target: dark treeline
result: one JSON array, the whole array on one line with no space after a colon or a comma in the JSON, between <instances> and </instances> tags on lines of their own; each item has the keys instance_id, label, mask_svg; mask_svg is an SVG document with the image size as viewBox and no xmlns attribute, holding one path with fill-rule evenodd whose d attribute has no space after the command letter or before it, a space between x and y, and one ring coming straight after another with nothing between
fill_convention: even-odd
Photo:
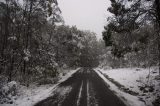
<instances>
[{"instance_id":1,"label":"dark treeline","mask_svg":"<svg viewBox=\"0 0 160 106\"><path fill-rule=\"evenodd\" d=\"M16 0L5 0L0 2L0 75L6 76L8 79L8 81L17 80L26 85L29 85L30 82L35 81L35 79L51 77L55 77L59 73L59 69L64 68L70 68L84 66L98 66L97 57L97 51L96 49L97 41L95 37L95 34L89 31L81 31L74 27L70 27L63 24L63 19L61 16L61 11L58 6L57 0L23 0L23 2Z\"/></svg>"}]
</instances>

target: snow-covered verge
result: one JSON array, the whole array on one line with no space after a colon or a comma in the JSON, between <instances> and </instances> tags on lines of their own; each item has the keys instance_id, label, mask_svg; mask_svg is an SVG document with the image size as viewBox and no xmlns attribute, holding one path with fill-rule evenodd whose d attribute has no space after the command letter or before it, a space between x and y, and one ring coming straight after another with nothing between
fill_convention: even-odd
<instances>
[{"instance_id":1,"label":"snow-covered verge","mask_svg":"<svg viewBox=\"0 0 160 106\"><path fill-rule=\"evenodd\" d=\"M69 70L62 70L59 75L60 79L58 82L59 83L60 83L66 80L70 77L71 77L71 75L78 71L80 68L78 68L74 70L67 69Z\"/></svg>"},{"instance_id":2,"label":"snow-covered verge","mask_svg":"<svg viewBox=\"0 0 160 106\"><path fill-rule=\"evenodd\" d=\"M32 106L36 103L52 95L52 93L60 83L66 80L70 77L81 68L77 68L76 70L65 70L61 72L59 76L61 78L59 78L60 80L55 84L42 85L38 86L34 84L33 84L28 87L23 86L18 84L14 81L13 80L12 86L15 85L17 89L16 92L18 94L14 95L10 95L11 98L10 98L12 102L11 102L0 104L0 106ZM10 84L8 84L3 88L7 90L10 87L7 85L12 85Z\"/></svg>"},{"instance_id":3,"label":"snow-covered verge","mask_svg":"<svg viewBox=\"0 0 160 106\"><path fill-rule=\"evenodd\" d=\"M148 69L150 68L142 69L144 68L129 68L111 69L103 69L97 68L95 69L98 74L110 85L111 90L112 90L117 93L117 95L124 99L125 97L126 104L128 101L129 105L130 106L153 106L153 103L155 99L159 96L160 96L160 80L158 74L158 68L156 67L151 67L153 68ZM158 105L159 106L160 104Z\"/></svg>"}]
</instances>

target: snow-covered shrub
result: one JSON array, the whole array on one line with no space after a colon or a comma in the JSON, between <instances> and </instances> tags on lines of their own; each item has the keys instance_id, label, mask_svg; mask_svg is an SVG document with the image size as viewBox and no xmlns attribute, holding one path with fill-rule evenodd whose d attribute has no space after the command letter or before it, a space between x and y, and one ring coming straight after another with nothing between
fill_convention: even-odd
<instances>
[{"instance_id":1,"label":"snow-covered shrub","mask_svg":"<svg viewBox=\"0 0 160 106\"><path fill-rule=\"evenodd\" d=\"M39 86L40 85L51 84L55 84L58 80L58 77L54 77L56 78L42 78L37 82Z\"/></svg>"},{"instance_id":2,"label":"snow-covered shrub","mask_svg":"<svg viewBox=\"0 0 160 106\"><path fill-rule=\"evenodd\" d=\"M9 40L13 40L13 41L17 40L17 37L16 36L12 36L7 39Z\"/></svg>"},{"instance_id":3,"label":"snow-covered shrub","mask_svg":"<svg viewBox=\"0 0 160 106\"><path fill-rule=\"evenodd\" d=\"M12 81L3 86L0 90L0 104L6 103L11 104L13 103L12 97L15 96L16 96L17 92L18 84L14 81Z\"/></svg>"},{"instance_id":4,"label":"snow-covered shrub","mask_svg":"<svg viewBox=\"0 0 160 106\"><path fill-rule=\"evenodd\" d=\"M106 70L109 69L109 70L113 68L109 66L104 66L105 71Z\"/></svg>"},{"instance_id":5,"label":"snow-covered shrub","mask_svg":"<svg viewBox=\"0 0 160 106\"><path fill-rule=\"evenodd\" d=\"M154 87L155 86L151 86L145 85L143 86L139 86L139 88L142 92L143 90L143 93L152 92L155 90Z\"/></svg>"},{"instance_id":6,"label":"snow-covered shrub","mask_svg":"<svg viewBox=\"0 0 160 106\"><path fill-rule=\"evenodd\" d=\"M160 82L160 76L158 74L156 77L155 75L155 80L159 80Z\"/></svg>"},{"instance_id":7,"label":"snow-covered shrub","mask_svg":"<svg viewBox=\"0 0 160 106\"><path fill-rule=\"evenodd\" d=\"M156 100L153 102L153 106L160 106L160 96L158 96Z\"/></svg>"},{"instance_id":8,"label":"snow-covered shrub","mask_svg":"<svg viewBox=\"0 0 160 106\"><path fill-rule=\"evenodd\" d=\"M0 90L6 83L7 85L7 82L8 78L4 76L0 76Z\"/></svg>"},{"instance_id":9,"label":"snow-covered shrub","mask_svg":"<svg viewBox=\"0 0 160 106\"><path fill-rule=\"evenodd\" d=\"M137 68L136 71L141 71L141 69L139 68Z\"/></svg>"}]
</instances>

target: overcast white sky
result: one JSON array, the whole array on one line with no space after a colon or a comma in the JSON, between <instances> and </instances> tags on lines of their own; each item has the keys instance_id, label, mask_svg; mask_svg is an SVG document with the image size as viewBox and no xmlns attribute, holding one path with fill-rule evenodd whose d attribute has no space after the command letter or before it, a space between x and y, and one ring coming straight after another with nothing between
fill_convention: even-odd
<instances>
[{"instance_id":1,"label":"overcast white sky","mask_svg":"<svg viewBox=\"0 0 160 106\"><path fill-rule=\"evenodd\" d=\"M62 15L64 19L66 25L70 25L71 26L76 25L78 29L86 30L90 30L96 33L98 38L102 38L102 34L103 28L106 23L106 17L110 14L107 11L107 9L110 5L110 0L58 0L59 6L62 12Z\"/></svg>"}]
</instances>

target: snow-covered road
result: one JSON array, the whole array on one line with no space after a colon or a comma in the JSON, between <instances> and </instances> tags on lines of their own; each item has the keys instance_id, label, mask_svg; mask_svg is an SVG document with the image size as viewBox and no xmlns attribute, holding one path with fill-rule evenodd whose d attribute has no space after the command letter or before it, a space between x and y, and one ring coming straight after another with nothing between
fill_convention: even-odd
<instances>
[{"instance_id":1,"label":"snow-covered road","mask_svg":"<svg viewBox=\"0 0 160 106\"><path fill-rule=\"evenodd\" d=\"M54 90L53 95L46 99L36 104L35 106L126 106L121 99L118 98L109 88L109 87L99 75L92 69L86 68L82 68L74 74L68 79L60 84L57 88L58 89Z\"/></svg>"}]
</instances>

